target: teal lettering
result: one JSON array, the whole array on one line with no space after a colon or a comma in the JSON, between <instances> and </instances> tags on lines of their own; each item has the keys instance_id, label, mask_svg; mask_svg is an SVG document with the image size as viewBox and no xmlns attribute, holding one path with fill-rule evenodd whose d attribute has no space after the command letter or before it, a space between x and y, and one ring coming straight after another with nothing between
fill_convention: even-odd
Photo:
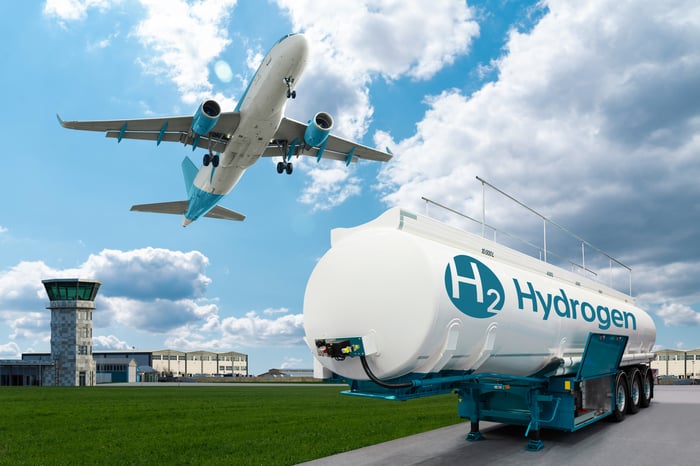
<instances>
[{"instance_id":1,"label":"teal lettering","mask_svg":"<svg viewBox=\"0 0 700 466\"><path fill-rule=\"evenodd\" d=\"M611 311L611 316L613 325L617 327L622 327L624 320L622 313L622 312L617 309L613 308Z\"/></svg>"},{"instance_id":2,"label":"teal lettering","mask_svg":"<svg viewBox=\"0 0 700 466\"><path fill-rule=\"evenodd\" d=\"M545 302L542 295L538 290L536 293L542 306L543 306L544 314L543 320L547 320L549 315L551 311L552 302L552 298L551 294L547 294L547 301Z\"/></svg>"},{"instance_id":3,"label":"teal lettering","mask_svg":"<svg viewBox=\"0 0 700 466\"><path fill-rule=\"evenodd\" d=\"M588 302L568 297L564 289L560 288L558 294L544 293L536 289L530 281L526 281L526 287L522 289L519 280L513 278L519 309L524 311L529 300L529 308L536 314L541 306L543 313L543 320L548 320L553 309L558 317L576 320L580 316L585 322L592 323L596 322L599 329L607 330L613 327L620 328L637 329L636 317L633 313L600 305L595 306Z\"/></svg>"},{"instance_id":4,"label":"teal lettering","mask_svg":"<svg viewBox=\"0 0 700 466\"><path fill-rule=\"evenodd\" d=\"M594 321L596 317L595 310L591 304L585 301L581 303L581 312L583 319L587 322L592 322ZM590 311L590 315L589 316L587 312L588 310Z\"/></svg>"},{"instance_id":5,"label":"teal lettering","mask_svg":"<svg viewBox=\"0 0 700 466\"><path fill-rule=\"evenodd\" d=\"M610 326L610 313L608 308L603 306L598 306L596 310L597 310L597 315L599 323L599 328L606 331Z\"/></svg>"},{"instance_id":6,"label":"teal lettering","mask_svg":"<svg viewBox=\"0 0 700 466\"><path fill-rule=\"evenodd\" d=\"M572 311L572 316L571 318L575 320L577 317L577 307L580 301L573 299L570 300Z\"/></svg>"},{"instance_id":7,"label":"teal lettering","mask_svg":"<svg viewBox=\"0 0 700 466\"><path fill-rule=\"evenodd\" d=\"M518 300L518 305L521 310L525 309L524 308L524 300L529 299L532 303L532 308L533 312L538 312L537 307L537 303L536 299L533 285L529 282L527 282L528 287L530 292L529 294L523 292L520 287L517 279L513 279L516 289Z\"/></svg>"},{"instance_id":8,"label":"teal lettering","mask_svg":"<svg viewBox=\"0 0 700 466\"><path fill-rule=\"evenodd\" d=\"M553 303L556 312L558 316L564 317L571 318L570 306L566 295L564 290L560 289L561 295L554 296ZM564 309L559 305L563 303Z\"/></svg>"}]
</instances>

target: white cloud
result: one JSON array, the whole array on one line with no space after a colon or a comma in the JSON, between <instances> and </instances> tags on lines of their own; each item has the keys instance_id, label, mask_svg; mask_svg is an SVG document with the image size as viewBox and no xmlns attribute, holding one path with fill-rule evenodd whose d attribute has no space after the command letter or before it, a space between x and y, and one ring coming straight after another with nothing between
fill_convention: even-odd
<instances>
[{"instance_id":1,"label":"white cloud","mask_svg":"<svg viewBox=\"0 0 700 466\"><path fill-rule=\"evenodd\" d=\"M700 165L700 101L697 97L697 84L700 80L700 3L645 4L629 1L599 1L580 4L555 0L546 2L549 11L529 33L511 31L503 56L497 61L498 79L469 96L452 89L427 99L429 107L413 136L394 143L387 133L377 133L375 142L391 146L395 154L393 161L381 167L379 188L386 203L422 212L425 207L419 197L425 196L481 219L481 185L474 179L477 174L607 251L619 256L634 268L634 289L643 291L648 302L697 302L697 284L691 283L700 268L700 251L693 214L698 212ZM497 193L487 191L487 221L516 234L523 230L528 213L514 205L499 205ZM682 312L684 323L696 322L687 305Z\"/></svg>"},{"instance_id":2,"label":"white cloud","mask_svg":"<svg viewBox=\"0 0 700 466\"><path fill-rule=\"evenodd\" d=\"M120 339L114 335L99 335L97 336L93 336L93 346L95 350L127 350L133 348L127 342Z\"/></svg>"},{"instance_id":3,"label":"white cloud","mask_svg":"<svg viewBox=\"0 0 700 466\"><path fill-rule=\"evenodd\" d=\"M700 314L687 305L675 303L666 303L654 313L661 318L666 326L696 326L700 325Z\"/></svg>"},{"instance_id":4,"label":"white cloud","mask_svg":"<svg viewBox=\"0 0 700 466\"><path fill-rule=\"evenodd\" d=\"M236 345L253 346L271 345L276 346L285 346L301 344L304 332L302 314L286 314L276 319L261 318L256 311L250 311L243 317L228 317L221 320L220 326L224 339Z\"/></svg>"},{"instance_id":5,"label":"white cloud","mask_svg":"<svg viewBox=\"0 0 700 466\"><path fill-rule=\"evenodd\" d=\"M8 232L9 230L7 228L0 225L0 234L3 234Z\"/></svg>"},{"instance_id":6,"label":"white cloud","mask_svg":"<svg viewBox=\"0 0 700 466\"><path fill-rule=\"evenodd\" d=\"M326 44L324 61L329 65L345 69L354 76L370 73L380 74L390 79L406 76L418 79L428 79L441 69L452 63L456 57L467 52L473 38L479 35L478 25L473 19L473 12L465 3L448 0L439 0L428 3L423 1L385 0L345 2L337 1L315 2L311 0L278 0L278 5L287 11L296 30L304 30L307 35Z\"/></svg>"},{"instance_id":7,"label":"white cloud","mask_svg":"<svg viewBox=\"0 0 700 466\"><path fill-rule=\"evenodd\" d=\"M87 16L88 9L96 8L103 11L107 9L113 4L121 2L118 0L47 0L44 6L43 13L48 16L53 16L63 21L73 21L84 20Z\"/></svg>"},{"instance_id":8,"label":"white cloud","mask_svg":"<svg viewBox=\"0 0 700 466\"><path fill-rule=\"evenodd\" d=\"M269 308L261 311L262 317L254 310L240 318L232 317L221 318L217 299L206 297L206 289L212 280L204 273L209 259L198 251L184 252L153 248L144 248L130 251L106 250L90 255L85 262L72 269L55 269L42 262L22 262L11 268L0 272L0 324L9 329L8 336L18 346L47 347L50 336L50 313L44 309L48 300L41 281L48 278L91 278L100 280L102 285L96 299L96 309L93 315L95 329L137 330L143 333L157 335L167 333L166 345L186 349L230 350L232 346L286 346L300 343L303 335L301 314L290 314L287 308ZM121 336L111 334L93 337L95 346L102 349L123 349L131 347Z\"/></svg>"},{"instance_id":9,"label":"white cloud","mask_svg":"<svg viewBox=\"0 0 700 466\"><path fill-rule=\"evenodd\" d=\"M361 194L361 181L358 177L351 176L355 169L334 163L331 166L325 167L310 165L317 163L314 161L310 162L305 160L302 163L307 167L313 167L306 170L310 179L306 184L299 198L300 202L311 206L314 211L321 211L330 209L341 204L350 197Z\"/></svg>"},{"instance_id":10,"label":"white cloud","mask_svg":"<svg viewBox=\"0 0 700 466\"><path fill-rule=\"evenodd\" d=\"M198 251L183 252L149 247L129 251L112 250L106 249L97 254L91 254L79 270L81 276L96 278L103 282L101 294L111 296L123 296L135 299L148 300L159 298L174 300L185 298L201 298L212 280L203 273L209 262L207 257Z\"/></svg>"},{"instance_id":11,"label":"white cloud","mask_svg":"<svg viewBox=\"0 0 700 466\"><path fill-rule=\"evenodd\" d=\"M21 357L21 351L19 346L14 342L10 342L5 344L0 344L0 359L16 359Z\"/></svg>"},{"instance_id":12,"label":"white cloud","mask_svg":"<svg viewBox=\"0 0 700 466\"><path fill-rule=\"evenodd\" d=\"M176 84L184 103L195 104L207 97L211 97L213 86L209 79L209 66L224 50L231 42L226 28L231 10L236 5L236 0L204 0L191 4L181 0L165 2L157 0L140 0L146 11L146 16L134 29L133 33L146 48L147 54L140 62L147 73L167 76Z\"/></svg>"},{"instance_id":13,"label":"white cloud","mask_svg":"<svg viewBox=\"0 0 700 466\"><path fill-rule=\"evenodd\" d=\"M290 110L291 116L306 122L317 110L324 110L335 116L334 133L353 139L361 139L367 131L374 111L370 101L369 84L378 77L394 80L404 77L420 80L429 79L438 71L453 63L456 58L467 53L472 40L478 35L479 29L466 3L447 0L428 2L419 1L409 2L396 0L343 2L330 0L326 2L278 0L277 4L287 12L295 30L303 31L309 40L311 48L311 60L297 89L299 97ZM299 200L321 210L329 209L360 193L359 180L351 175L352 171L330 161L309 170L309 180ZM324 108L318 109L319 102L323 102Z\"/></svg>"},{"instance_id":14,"label":"white cloud","mask_svg":"<svg viewBox=\"0 0 700 466\"><path fill-rule=\"evenodd\" d=\"M280 365L280 369L297 369L301 368L302 363L304 363L304 360L300 358L289 357L285 357L284 362Z\"/></svg>"}]
</instances>

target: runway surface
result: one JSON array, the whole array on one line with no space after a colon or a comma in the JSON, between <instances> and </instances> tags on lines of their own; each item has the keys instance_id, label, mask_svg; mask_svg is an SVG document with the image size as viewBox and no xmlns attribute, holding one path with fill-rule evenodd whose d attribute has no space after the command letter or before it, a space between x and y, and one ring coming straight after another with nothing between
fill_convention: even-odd
<instances>
[{"instance_id":1,"label":"runway surface","mask_svg":"<svg viewBox=\"0 0 700 466\"><path fill-rule=\"evenodd\" d=\"M541 430L544 449L538 452L525 451L524 428L494 423L481 422L481 430L486 439L478 442L466 442L465 437L470 424L464 423L304 463L311 466L412 465L479 465L484 464L513 465L535 465L552 464L572 466L577 465L633 465L697 464L700 459L700 451L696 429L700 422L700 386L665 386L656 386L651 406L634 415L628 414L623 422L617 423L602 420L575 432Z\"/></svg>"}]
</instances>

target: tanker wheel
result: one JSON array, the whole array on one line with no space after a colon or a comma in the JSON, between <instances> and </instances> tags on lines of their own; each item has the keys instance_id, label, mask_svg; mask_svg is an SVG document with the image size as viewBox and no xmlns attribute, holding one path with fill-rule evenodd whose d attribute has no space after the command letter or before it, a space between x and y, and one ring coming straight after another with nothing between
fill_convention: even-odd
<instances>
[{"instance_id":1,"label":"tanker wheel","mask_svg":"<svg viewBox=\"0 0 700 466\"><path fill-rule=\"evenodd\" d=\"M652 370L648 368L645 372L642 381L642 387L641 394L640 407L646 408L650 405L653 394L653 377Z\"/></svg>"},{"instance_id":2,"label":"tanker wheel","mask_svg":"<svg viewBox=\"0 0 700 466\"><path fill-rule=\"evenodd\" d=\"M630 381L629 393L628 408L628 414L636 414L639 410L641 405L642 391L641 373L636 369L633 370L629 379Z\"/></svg>"},{"instance_id":3,"label":"tanker wheel","mask_svg":"<svg viewBox=\"0 0 700 466\"><path fill-rule=\"evenodd\" d=\"M290 162L286 164L285 170L287 175L291 175L293 172L293 166L291 162Z\"/></svg>"},{"instance_id":4,"label":"tanker wheel","mask_svg":"<svg viewBox=\"0 0 700 466\"><path fill-rule=\"evenodd\" d=\"M278 174L282 174L285 170L285 163L283 162L278 162L276 169Z\"/></svg>"},{"instance_id":5,"label":"tanker wheel","mask_svg":"<svg viewBox=\"0 0 700 466\"><path fill-rule=\"evenodd\" d=\"M624 420L629 398L628 393L629 393L626 375L622 370L616 376L614 396L614 406L611 418L616 422L620 422Z\"/></svg>"}]
</instances>

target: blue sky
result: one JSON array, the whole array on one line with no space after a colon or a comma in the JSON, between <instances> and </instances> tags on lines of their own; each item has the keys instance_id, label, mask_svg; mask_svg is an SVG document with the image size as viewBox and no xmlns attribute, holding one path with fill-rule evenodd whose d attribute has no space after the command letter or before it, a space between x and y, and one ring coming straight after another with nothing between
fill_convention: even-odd
<instances>
[{"instance_id":1,"label":"blue sky","mask_svg":"<svg viewBox=\"0 0 700 466\"><path fill-rule=\"evenodd\" d=\"M408 2L388 1L241 1L51 0L44 2L14 2L0 19L5 103L0 114L4 148L0 242L0 358L13 358L24 352L49 350L49 315L41 279L57 277L98 277L103 283L95 316L95 349L238 350L249 354L251 374L275 367L312 367L311 355L302 341L303 288L316 260L328 249L330 229L364 223L394 205L423 212L422 195L478 217L481 211L481 176L630 265L636 302L655 318L660 348L700 348L700 200L700 8L696 2L568 1L519 2L506 0ZM389 164L363 163L347 168L331 161L296 163L294 176L277 176L273 161L264 160L252 167L222 205L248 215L244 223L202 219L183 230L179 217L128 212L132 204L185 199L180 162L187 154L198 164L203 153L173 144L107 140L102 134L62 130L55 113L67 119L109 119L192 114L201 100L213 98L232 111L263 55L283 34L304 31L311 43L310 63L285 114L304 122L320 109L334 115L337 133L377 147L390 146L396 155ZM516 234L536 234L537 221L489 194L489 221Z\"/></svg>"}]
</instances>

